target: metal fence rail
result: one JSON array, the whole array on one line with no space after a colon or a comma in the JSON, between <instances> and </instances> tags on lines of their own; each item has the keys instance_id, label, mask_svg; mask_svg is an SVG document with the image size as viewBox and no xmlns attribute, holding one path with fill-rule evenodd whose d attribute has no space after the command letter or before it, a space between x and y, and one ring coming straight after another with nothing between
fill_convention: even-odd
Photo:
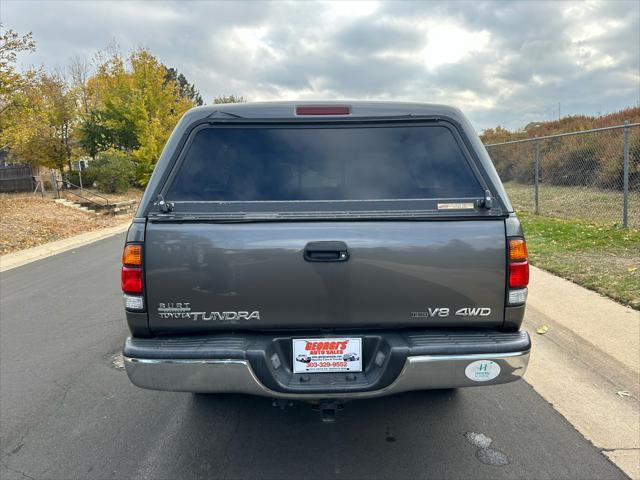
<instances>
[{"instance_id":1,"label":"metal fence rail","mask_svg":"<svg viewBox=\"0 0 640 480\"><path fill-rule=\"evenodd\" d=\"M583 219L596 222L621 225L625 227L640 228L640 123L622 125L486 145L488 151L502 179L516 209L557 217Z\"/></svg>"}]
</instances>

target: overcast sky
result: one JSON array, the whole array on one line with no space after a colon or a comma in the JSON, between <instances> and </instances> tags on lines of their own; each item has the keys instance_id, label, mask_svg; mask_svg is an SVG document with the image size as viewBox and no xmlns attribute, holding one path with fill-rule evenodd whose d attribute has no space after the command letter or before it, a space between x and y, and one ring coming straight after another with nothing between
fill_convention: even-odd
<instances>
[{"instance_id":1,"label":"overcast sky","mask_svg":"<svg viewBox=\"0 0 640 480\"><path fill-rule=\"evenodd\" d=\"M256 2L149 2L145 3L96 1L74 2L0 0L0 17L4 27L23 32L33 31L38 52L20 57L23 67L43 64L49 69L66 64L72 55L90 56L115 40L123 52L141 46L149 48L166 65L176 67L199 89L208 104L218 94L237 94L252 100L352 98L356 99L407 100L453 104L467 112L478 130L499 124L516 129L530 122L557 118L559 101L564 114L594 114L610 112L640 103L640 1L559 2L391 2L268 3Z\"/></svg>"}]
</instances>

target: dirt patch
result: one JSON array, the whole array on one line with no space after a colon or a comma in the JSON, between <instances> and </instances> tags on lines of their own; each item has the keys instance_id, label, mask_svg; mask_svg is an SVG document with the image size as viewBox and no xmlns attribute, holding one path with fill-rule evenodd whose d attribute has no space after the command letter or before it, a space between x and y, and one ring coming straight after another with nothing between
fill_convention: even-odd
<instances>
[{"instance_id":1,"label":"dirt patch","mask_svg":"<svg viewBox=\"0 0 640 480\"><path fill-rule=\"evenodd\" d=\"M123 216L97 216L57 204L51 199L38 197L30 195L5 194L0 196L0 255L29 248L89 231L117 225L125 222L131 217Z\"/></svg>"}]
</instances>

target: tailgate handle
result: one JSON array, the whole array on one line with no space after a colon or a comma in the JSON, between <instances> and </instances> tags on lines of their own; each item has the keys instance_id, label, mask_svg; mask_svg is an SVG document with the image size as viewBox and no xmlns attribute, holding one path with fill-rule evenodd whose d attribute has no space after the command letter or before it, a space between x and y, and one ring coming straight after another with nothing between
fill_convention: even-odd
<instances>
[{"instance_id":1,"label":"tailgate handle","mask_svg":"<svg viewBox=\"0 0 640 480\"><path fill-rule=\"evenodd\" d=\"M319 241L317 242L311 242L306 245L304 251L304 256L305 260L313 262L341 262L349 259L349 254L347 246L344 242L338 241Z\"/></svg>"}]
</instances>

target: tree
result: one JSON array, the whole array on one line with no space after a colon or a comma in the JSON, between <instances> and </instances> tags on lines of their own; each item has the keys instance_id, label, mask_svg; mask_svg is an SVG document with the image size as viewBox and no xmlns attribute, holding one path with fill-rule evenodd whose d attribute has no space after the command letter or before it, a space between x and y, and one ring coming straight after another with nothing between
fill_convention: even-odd
<instances>
[{"instance_id":1,"label":"tree","mask_svg":"<svg viewBox=\"0 0 640 480\"><path fill-rule=\"evenodd\" d=\"M114 53L97 66L97 73L86 81L88 94L90 98L87 102L87 111L83 114L80 132L80 143L87 153L94 157L100 152L115 148L129 153L139 147L136 130L136 119L139 112L134 111L133 104L136 96L140 96L144 92L135 92L131 74L126 71L125 62L118 54Z\"/></svg>"},{"instance_id":2,"label":"tree","mask_svg":"<svg viewBox=\"0 0 640 480\"><path fill-rule=\"evenodd\" d=\"M54 73L32 70L21 74L14 69L18 53L36 48L30 33L22 36L10 30L0 36L0 149L8 147L10 154L30 163L49 166L63 170L71 167L71 160L82 154L88 154L95 158L103 152L109 152L109 158L119 158L115 165L124 157L135 169L135 177L138 184L145 185L173 128L181 116L191 107L202 104L202 97L193 84L174 68L168 68L147 50L141 49L132 52L124 59L114 46L96 54L94 68L85 60L75 57L67 69ZM244 101L232 96L225 101Z\"/></svg>"},{"instance_id":3,"label":"tree","mask_svg":"<svg viewBox=\"0 0 640 480\"><path fill-rule=\"evenodd\" d=\"M227 96L222 95L222 96L215 97L213 100L213 104L217 104L238 103L243 103L247 101L244 97L240 96L231 95Z\"/></svg>"},{"instance_id":4,"label":"tree","mask_svg":"<svg viewBox=\"0 0 640 480\"><path fill-rule=\"evenodd\" d=\"M8 30L0 38L0 148L8 147L12 157L35 164L40 164L62 169L70 163L75 151L72 139L72 133L76 116L75 92L69 87L61 74L46 74L40 71L30 70L23 74L18 73L15 69L17 54L24 51L34 51L35 45L31 33L22 36L12 30Z\"/></svg>"},{"instance_id":5,"label":"tree","mask_svg":"<svg viewBox=\"0 0 640 480\"><path fill-rule=\"evenodd\" d=\"M71 79L72 86L76 90L78 98L79 113L82 115L88 115L91 107L91 98L88 86L88 82L90 69L89 63L85 58L75 55L71 60L71 62L68 68L68 72Z\"/></svg>"},{"instance_id":6,"label":"tree","mask_svg":"<svg viewBox=\"0 0 640 480\"><path fill-rule=\"evenodd\" d=\"M177 69L171 67L166 70L165 81L168 82L174 82L179 95L184 98L190 99L195 105L200 106L204 104L202 97L194 84L189 83L185 76L177 71Z\"/></svg>"},{"instance_id":7,"label":"tree","mask_svg":"<svg viewBox=\"0 0 640 480\"><path fill-rule=\"evenodd\" d=\"M92 106L82 120L81 135L81 144L88 153L95 156L100 152L112 149L127 153L136 165L136 180L142 187L146 184L163 147L178 119L197 102L197 90L183 78L182 82L174 68L172 73L147 50L140 49L131 53L126 61L116 52L105 58L98 66L96 75L87 80Z\"/></svg>"},{"instance_id":8,"label":"tree","mask_svg":"<svg viewBox=\"0 0 640 480\"><path fill-rule=\"evenodd\" d=\"M35 44L31 32L21 36L12 30L9 30L0 36L0 113L7 109L10 104L5 96L13 93L22 86L22 79L20 74L15 71L15 64L18 52L29 51L35 51ZM0 22L0 29L2 24Z\"/></svg>"},{"instance_id":9,"label":"tree","mask_svg":"<svg viewBox=\"0 0 640 480\"><path fill-rule=\"evenodd\" d=\"M71 162L77 153L77 147L73 139L73 133L77 117L76 92L70 88L63 77L59 74L46 74L40 73L35 77L33 82L23 87L23 94L24 104L17 119L3 131L4 138L8 141L11 155L33 164L48 166L62 171L66 166L71 168Z\"/></svg>"},{"instance_id":10,"label":"tree","mask_svg":"<svg viewBox=\"0 0 640 480\"><path fill-rule=\"evenodd\" d=\"M0 35L0 150L10 146L10 140L8 132L22 116L28 107L25 91L33 82L37 72L29 71L23 74L18 73L15 68L15 63L19 52L35 51L35 43L30 33L21 36L11 29Z\"/></svg>"}]
</instances>

